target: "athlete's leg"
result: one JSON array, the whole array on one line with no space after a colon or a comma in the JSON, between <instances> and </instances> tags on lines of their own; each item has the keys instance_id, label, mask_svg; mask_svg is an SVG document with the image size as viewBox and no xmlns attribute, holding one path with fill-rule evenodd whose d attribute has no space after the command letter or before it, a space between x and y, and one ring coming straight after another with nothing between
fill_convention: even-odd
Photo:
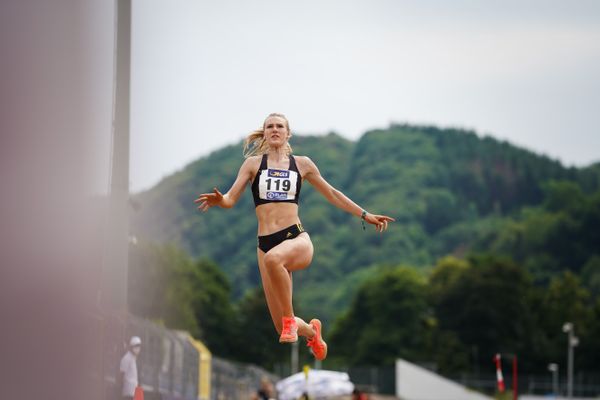
<instances>
[{"instance_id":1,"label":"athlete's leg","mask_svg":"<svg viewBox=\"0 0 600 400\"><path fill-rule=\"evenodd\" d=\"M282 313L278 319L272 312L272 317L278 328L281 324L281 317L289 317L293 316L291 272L306 268L312 260L313 252L313 246L307 233L302 233L296 238L284 241L269 251L263 258L264 270L268 278L270 295L272 298L272 303L278 303L280 307L276 307L276 314ZM295 317L298 328L298 334L309 338L314 335L314 331L312 327L299 317Z\"/></svg>"},{"instance_id":2,"label":"athlete's leg","mask_svg":"<svg viewBox=\"0 0 600 400\"><path fill-rule=\"evenodd\" d=\"M267 266L274 265L283 266L287 271L291 272L303 269L309 266L313 257L313 246L308 233L302 231L297 238L285 240L270 250L265 256L265 263Z\"/></svg>"},{"instance_id":3,"label":"athlete's leg","mask_svg":"<svg viewBox=\"0 0 600 400\"><path fill-rule=\"evenodd\" d=\"M298 334L299 336L303 336L308 338L312 338L314 336L315 332L312 326L307 323L302 319L296 316L295 318L298 328Z\"/></svg>"},{"instance_id":4,"label":"athlete's leg","mask_svg":"<svg viewBox=\"0 0 600 400\"><path fill-rule=\"evenodd\" d=\"M272 284L264 262L265 253L258 249L257 250L257 255L260 274L268 308L276 330L280 335L282 330L282 318L284 315L280 303L275 296L272 289ZM291 272L290 275L290 281L291 279Z\"/></svg>"}]
</instances>

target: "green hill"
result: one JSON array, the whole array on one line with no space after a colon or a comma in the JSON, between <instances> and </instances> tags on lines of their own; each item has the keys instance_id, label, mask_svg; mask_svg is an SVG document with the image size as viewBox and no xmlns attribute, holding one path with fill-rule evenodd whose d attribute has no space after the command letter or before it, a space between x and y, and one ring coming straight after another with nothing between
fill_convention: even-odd
<instances>
[{"instance_id":1,"label":"green hill","mask_svg":"<svg viewBox=\"0 0 600 400\"><path fill-rule=\"evenodd\" d=\"M410 265L420 267L432 266L439 257L452 253L460 255L505 224L506 217L517 215L523 207L539 205L543 201L545 183L555 180L572 181L589 193L600 188L600 168L598 164L582 169L565 167L557 161L488 137L480 137L469 131L392 124L389 128L367 132L355 143L333 133L323 136L294 136L291 142L295 154L310 156L328 181L366 209L394 216L397 220L384 235L362 230L359 220L332 206L308 184L303 187L300 216L315 245L315 257L310 268L294 275L295 300L305 314L316 312L330 320L347 307L354 290L379 265ZM131 219L134 235L157 242L174 242L195 257L214 259L231 279L234 296L238 299L248 290L260 284L256 262L256 221L249 187L234 209L212 209L204 214L197 211L193 201L199 193L210 191L216 185L225 192L232 183L242 162L242 149L240 143L214 152L190 164L180 171L164 179L153 188L134 197L141 206Z\"/></svg>"}]
</instances>

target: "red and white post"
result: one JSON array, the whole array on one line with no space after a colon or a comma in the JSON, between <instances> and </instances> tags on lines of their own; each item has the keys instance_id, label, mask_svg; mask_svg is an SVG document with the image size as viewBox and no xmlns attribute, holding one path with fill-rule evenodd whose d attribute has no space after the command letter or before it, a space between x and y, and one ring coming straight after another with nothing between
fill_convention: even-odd
<instances>
[{"instance_id":1,"label":"red and white post","mask_svg":"<svg viewBox=\"0 0 600 400\"><path fill-rule=\"evenodd\" d=\"M499 392L502 393L505 391L505 386L502 372L501 363L501 355L497 353L494 357L494 360L496 365L497 387Z\"/></svg>"}]
</instances>

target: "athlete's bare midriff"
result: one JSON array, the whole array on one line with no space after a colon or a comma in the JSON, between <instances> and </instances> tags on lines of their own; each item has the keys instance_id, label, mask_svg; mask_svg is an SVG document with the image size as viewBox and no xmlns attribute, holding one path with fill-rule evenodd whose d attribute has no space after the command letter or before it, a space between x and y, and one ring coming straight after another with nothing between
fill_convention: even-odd
<instances>
[{"instance_id":1,"label":"athlete's bare midriff","mask_svg":"<svg viewBox=\"0 0 600 400\"><path fill-rule=\"evenodd\" d=\"M258 223L258 236L264 236L274 233L300 222L298 214L298 205L294 203L269 203L255 207Z\"/></svg>"}]
</instances>

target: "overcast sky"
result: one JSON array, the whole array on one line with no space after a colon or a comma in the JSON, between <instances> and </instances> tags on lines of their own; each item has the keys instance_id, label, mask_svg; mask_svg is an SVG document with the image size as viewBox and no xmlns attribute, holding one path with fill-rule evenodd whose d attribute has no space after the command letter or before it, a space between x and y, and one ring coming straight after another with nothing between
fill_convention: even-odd
<instances>
[{"instance_id":1,"label":"overcast sky","mask_svg":"<svg viewBox=\"0 0 600 400\"><path fill-rule=\"evenodd\" d=\"M592 1L352 1L266 1L134 0L132 28L131 185L133 192L148 188L188 163L227 144L235 143L260 125L269 112L282 112L288 116L293 132L300 134L322 134L333 131L353 140L369 129L387 127L391 121L472 129L558 159L568 165L584 166L600 160L600 1ZM99 82L106 94L111 92L112 37L106 34L99 50ZM97 6L97 31L113 24L112 6ZM111 112L109 107L99 111L99 117Z\"/></svg>"}]
</instances>

